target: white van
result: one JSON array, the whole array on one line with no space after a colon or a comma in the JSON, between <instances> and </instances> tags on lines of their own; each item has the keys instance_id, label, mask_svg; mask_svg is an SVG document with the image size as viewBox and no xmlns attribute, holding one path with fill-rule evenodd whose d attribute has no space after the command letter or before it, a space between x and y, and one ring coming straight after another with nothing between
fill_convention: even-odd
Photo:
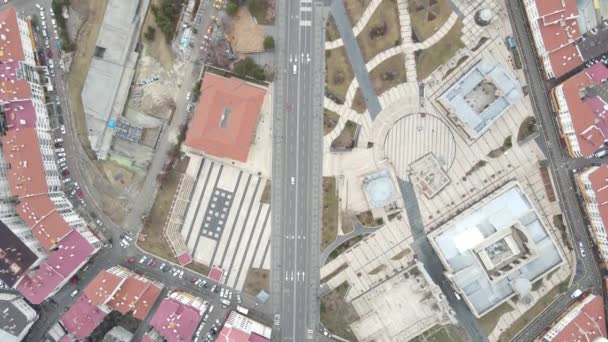
<instances>
[{"instance_id":1,"label":"white van","mask_svg":"<svg viewBox=\"0 0 608 342\"><path fill-rule=\"evenodd\" d=\"M571 298L575 299L576 298L577 298L583 294L583 291L579 289L577 289L571 294Z\"/></svg>"},{"instance_id":2,"label":"white van","mask_svg":"<svg viewBox=\"0 0 608 342\"><path fill-rule=\"evenodd\" d=\"M70 297L75 297L79 290L77 289L75 289L70 295Z\"/></svg>"},{"instance_id":3,"label":"white van","mask_svg":"<svg viewBox=\"0 0 608 342\"><path fill-rule=\"evenodd\" d=\"M294 75L297 74L297 65L294 64L293 67L293 73Z\"/></svg>"}]
</instances>

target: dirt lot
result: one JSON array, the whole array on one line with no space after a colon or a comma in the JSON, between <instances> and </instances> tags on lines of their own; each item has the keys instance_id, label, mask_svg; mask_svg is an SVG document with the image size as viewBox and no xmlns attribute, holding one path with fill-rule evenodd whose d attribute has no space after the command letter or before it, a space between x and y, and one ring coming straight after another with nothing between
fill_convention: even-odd
<instances>
[{"instance_id":1,"label":"dirt lot","mask_svg":"<svg viewBox=\"0 0 608 342\"><path fill-rule=\"evenodd\" d=\"M260 25L270 25L274 24L275 14L274 3L275 5L275 0L249 0L247 8L254 13L252 13L256 20Z\"/></svg>"},{"instance_id":2,"label":"dirt lot","mask_svg":"<svg viewBox=\"0 0 608 342\"><path fill-rule=\"evenodd\" d=\"M270 283L270 271L261 269L253 269L253 268L248 271L243 292L253 296L256 296L262 289L269 293Z\"/></svg>"},{"instance_id":3,"label":"dirt lot","mask_svg":"<svg viewBox=\"0 0 608 342\"><path fill-rule=\"evenodd\" d=\"M350 62L346 54L346 51L344 47L339 47L325 52L326 56L326 92L329 97L340 104L344 103L346 94L354 76Z\"/></svg>"},{"instance_id":4,"label":"dirt lot","mask_svg":"<svg viewBox=\"0 0 608 342\"><path fill-rule=\"evenodd\" d=\"M66 78L67 88L69 91L71 110L79 139L85 150L91 159L95 158L88 139L84 111L81 99L81 91L84 85L88 71L97 37L104 16L106 1L101 0L97 1L74 0L72 6L73 10L78 10L78 16L83 24L78 33L77 37L74 41L76 45L76 49L73 55L73 59L70 67L70 71Z\"/></svg>"},{"instance_id":5,"label":"dirt lot","mask_svg":"<svg viewBox=\"0 0 608 342\"><path fill-rule=\"evenodd\" d=\"M332 111L325 109L324 110L324 117L323 121L324 131L324 135L328 134L329 133L334 129L337 124L339 119L339 115L336 113Z\"/></svg>"},{"instance_id":6,"label":"dirt lot","mask_svg":"<svg viewBox=\"0 0 608 342\"><path fill-rule=\"evenodd\" d=\"M452 10L449 4L448 0L410 0L408 3L408 11L410 15L413 36L414 42L422 42L434 34L447 20L451 14Z\"/></svg>"},{"instance_id":7,"label":"dirt lot","mask_svg":"<svg viewBox=\"0 0 608 342\"><path fill-rule=\"evenodd\" d=\"M323 177L323 201L322 224L322 232L321 251L325 250L337 237L338 219L338 200L335 177Z\"/></svg>"},{"instance_id":8,"label":"dirt lot","mask_svg":"<svg viewBox=\"0 0 608 342\"><path fill-rule=\"evenodd\" d=\"M366 63L379 53L400 44L400 27L397 4L397 0L383 0L372 15L364 28L357 37L357 41L363 56Z\"/></svg>"},{"instance_id":9,"label":"dirt lot","mask_svg":"<svg viewBox=\"0 0 608 342\"><path fill-rule=\"evenodd\" d=\"M361 17L367 7L371 2L371 0L344 0L344 4L352 26L354 27Z\"/></svg>"},{"instance_id":10,"label":"dirt lot","mask_svg":"<svg viewBox=\"0 0 608 342\"><path fill-rule=\"evenodd\" d=\"M464 47L464 44L461 40L463 24L459 20L444 37L428 49L416 52L416 62L417 76L418 80L422 80L429 76L436 68L445 63L460 49Z\"/></svg>"},{"instance_id":11,"label":"dirt lot","mask_svg":"<svg viewBox=\"0 0 608 342\"><path fill-rule=\"evenodd\" d=\"M176 261L175 257L171 251L169 244L163 233L164 226L172 204L177 188L182 177L182 173L174 169L169 171L164 182L160 187L150 212L146 218L143 229L141 234L144 238L139 241L139 246L145 250L153 254L169 260Z\"/></svg>"},{"instance_id":12,"label":"dirt lot","mask_svg":"<svg viewBox=\"0 0 608 342\"><path fill-rule=\"evenodd\" d=\"M338 137L333 141L331 147L338 149L351 149L354 147L355 139L354 139L356 131L358 125L354 122L349 120L346 123L342 131Z\"/></svg>"},{"instance_id":13,"label":"dirt lot","mask_svg":"<svg viewBox=\"0 0 608 342\"><path fill-rule=\"evenodd\" d=\"M359 317L352 304L346 302L344 298L348 291L349 287L348 283L345 282L321 298L320 313L321 321L330 332L350 341L358 341L350 328L350 323L357 321Z\"/></svg>"},{"instance_id":14,"label":"dirt lot","mask_svg":"<svg viewBox=\"0 0 608 342\"><path fill-rule=\"evenodd\" d=\"M398 54L387 59L378 65L371 71L369 75L375 91L377 95L380 95L387 90L391 89L391 88L407 81L405 66L405 59L403 54Z\"/></svg>"},{"instance_id":15,"label":"dirt lot","mask_svg":"<svg viewBox=\"0 0 608 342\"><path fill-rule=\"evenodd\" d=\"M242 54L249 53L260 52L264 51L263 44L264 37L265 37L263 28L256 24L247 7L241 6L236 14L233 18L233 23L231 31L227 38L236 53Z\"/></svg>"}]
</instances>

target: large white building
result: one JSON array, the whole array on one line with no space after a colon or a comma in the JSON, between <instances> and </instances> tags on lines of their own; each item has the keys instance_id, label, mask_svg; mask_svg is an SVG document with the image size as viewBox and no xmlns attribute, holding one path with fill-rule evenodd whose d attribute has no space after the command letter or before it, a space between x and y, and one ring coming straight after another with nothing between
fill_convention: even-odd
<instances>
[{"instance_id":1,"label":"large white building","mask_svg":"<svg viewBox=\"0 0 608 342\"><path fill-rule=\"evenodd\" d=\"M446 270L446 275L477 317L481 317L513 296L526 297L531 294L532 284L549 272L553 271L563 263L561 252L546 228L541 217L526 194L517 182L512 181L452 219L439 229L429 233L429 239Z\"/></svg>"}]
</instances>

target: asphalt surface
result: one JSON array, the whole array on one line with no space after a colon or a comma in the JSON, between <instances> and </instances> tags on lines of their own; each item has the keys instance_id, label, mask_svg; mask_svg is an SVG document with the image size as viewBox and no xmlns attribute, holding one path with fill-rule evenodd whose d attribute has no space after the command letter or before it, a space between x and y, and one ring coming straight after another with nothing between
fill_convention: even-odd
<instances>
[{"instance_id":1,"label":"asphalt surface","mask_svg":"<svg viewBox=\"0 0 608 342\"><path fill-rule=\"evenodd\" d=\"M316 339L319 304L318 296L319 286L319 235L320 231L322 140L321 135L324 61L323 57L324 23L322 1L278 1L277 17L277 78L274 85L273 147L272 226L272 298L276 316L273 334L273 341L303 341Z\"/></svg>"},{"instance_id":2,"label":"asphalt surface","mask_svg":"<svg viewBox=\"0 0 608 342\"><path fill-rule=\"evenodd\" d=\"M584 212L581 206L582 200L577 194L572 169L578 168L602 161L596 159L583 163L579 160L574 160L569 157L562 143L556 120L556 115L552 109L550 101L550 90L543 76L541 66L536 54L523 3L519 0L507 2L509 16L523 63L526 77L530 88L530 94L537 121L541 129L541 134L552 173L556 192L559 198L561 209L564 214L570 233L574 247L580 241L588 252L584 258L579 249L575 247L576 253L576 272L573 284L569 290L563 294L540 315L535 318L516 338L517 341L529 341L540 334L545 328L561 315L573 301L569 295L577 288L599 294L603 293L596 252L591 254L592 248L590 234L584 219Z\"/></svg>"}]
</instances>

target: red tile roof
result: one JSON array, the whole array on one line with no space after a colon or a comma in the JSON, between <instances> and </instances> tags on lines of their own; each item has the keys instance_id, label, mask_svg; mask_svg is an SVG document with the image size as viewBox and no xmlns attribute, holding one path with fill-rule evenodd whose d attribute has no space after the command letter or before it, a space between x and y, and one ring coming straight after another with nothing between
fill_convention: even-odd
<instances>
[{"instance_id":1,"label":"red tile roof","mask_svg":"<svg viewBox=\"0 0 608 342\"><path fill-rule=\"evenodd\" d=\"M539 15L538 24L544 47L548 54L555 77L561 76L582 63L583 59L575 43L581 36L577 20L578 12L576 0L535 0L537 10Z\"/></svg>"},{"instance_id":2,"label":"red tile roof","mask_svg":"<svg viewBox=\"0 0 608 342\"><path fill-rule=\"evenodd\" d=\"M154 315L150 323L168 342L173 342L190 341L201 319L198 310L177 301L171 298L165 298L161 303Z\"/></svg>"},{"instance_id":3,"label":"red tile roof","mask_svg":"<svg viewBox=\"0 0 608 342\"><path fill-rule=\"evenodd\" d=\"M150 310L158 298L161 292L161 288L154 284L150 284L142 295L136 303L132 313L133 317L137 319L142 320L147 316Z\"/></svg>"},{"instance_id":4,"label":"red tile roof","mask_svg":"<svg viewBox=\"0 0 608 342\"><path fill-rule=\"evenodd\" d=\"M78 299L62 317L61 322L65 329L78 340L83 340L90 335L90 334L103 320L106 315L106 313L100 309L89 300L86 295L81 295Z\"/></svg>"},{"instance_id":5,"label":"red tile roof","mask_svg":"<svg viewBox=\"0 0 608 342\"><path fill-rule=\"evenodd\" d=\"M54 252L49 255L47 262L52 268L66 278L69 277L85 263L88 258L94 251L94 247L76 230L72 230L68 235L59 242L58 247Z\"/></svg>"},{"instance_id":6,"label":"red tile roof","mask_svg":"<svg viewBox=\"0 0 608 342\"><path fill-rule=\"evenodd\" d=\"M34 106L31 100L24 100L22 101L14 101L3 105L3 108L6 114L6 124L8 129L19 128L35 128L36 124L36 114Z\"/></svg>"},{"instance_id":7,"label":"red tile roof","mask_svg":"<svg viewBox=\"0 0 608 342\"><path fill-rule=\"evenodd\" d=\"M160 295L161 289L147 279L139 276L132 275L127 278L120 286L118 290L113 297L114 298L107 303L108 306L124 315L129 311L133 311L133 317L138 319L143 320L158 297Z\"/></svg>"},{"instance_id":8,"label":"red tile roof","mask_svg":"<svg viewBox=\"0 0 608 342\"><path fill-rule=\"evenodd\" d=\"M236 78L228 78L206 72L203 78L201 86L201 97L194 114L191 125L187 133L185 144L190 147L208 154L223 158L228 158L241 161L246 161L257 122L257 118L265 96L265 90Z\"/></svg>"},{"instance_id":9,"label":"red tile roof","mask_svg":"<svg viewBox=\"0 0 608 342\"><path fill-rule=\"evenodd\" d=\"M17 71L20 67L20 61L15 61L4 64L0 64L0 103L3 103L11 101L27 100L32 98L31 88L29 83L27 80L19 79L17 76Z\"/></svg>"},{"instance_id":10,"label":"red tile roof","mask_svg":"<svg viewBox=\"0 0 608 342\"><path fill-rule=\"evenodd\" d=\"M191 263L192 262L192 258L190 254L188 253L183 253L177 257L179 264L183 266Z\"/></svg>"},{"instance_id":11,"label":"red tile roof","mask_svg":"<svg viewBox=\"0 0 608 342\"><path fill-rule=\"evenodd\" d=\"M17 14L15 8L10 6L0 11L0 61L3 62L20 61L25 59L22 43L20 37L20 33L18 29Z\"/></svg>"},{"instance_id":12,"label":"red tile roof","mask_svg":"<svg viewBox=\"0 0 608 342\"><path fill-rule=\"evenodd\" d=\"M220 268L216 266L213 266L210 270L208 276L208 277L217 282L220 282L222 278L223 274L223 270Z\"/></svg>"},{"instance_id":13,"label":"red tile roof","mask_svg":"<svg viewBox=\"0 0 608 342\"><path fill-rule=\"evenodd\" d=\"M44 262L39 269L33 274L26 275L18 284L17 289L27 300L33 304L40 304L54 291L65 278L58 272L54 270L51 266Z\"/></svg>"},{"instance_id":14,"label":"red tile roof","mask_svg":"<svg viewBox=\"0 0 608 342\"><path fill-rule=\"evenodd\" d=\"M2 146L6 162L10 163L11 167L8 173L10 189L13 195L20 197L43 194L47 193L47 187L42 159L37 136L35 129L32 128L10 129L2 139Z\"/></svg>"},{"instance_id":15,"label":"red tile roof","mask_svg":"<svg viewBox=\"0 0 608 342\"><path fill-rule=\"evenodd\" d=\"M573 304L560 320L559 322L566 325L560 329L555 337L547 339L545 334L545 339L549 341L564 342L593 341L599 337L607 337L603 300L601 296L590 295ZM572 310L580 310L577 312ZM576 316L572 317L573 313Z\"/></svg>"},{"instance_id":16,"label":"red tile roof","mask_svg":"<svg viewBox=\"0 0 608 342\"><path fill-rule=\"evenodd\" d=\"M567 110L570 114L574 130L577 134L577 140L583 157L589 157L601 147L608 136L608 119L604 101L600 98L596 96L584 96L584 89L599 84L608 78L608 69L603 64L599 63L587 69L580 72L562 83L563 91L567 106Z\"/></svg>"},{"instance_id":17,"label":"red tile roof","mask_svg":"<svg viewBox=\"0 0 608 342\"><path fill-rule=\"evenodd\" d=\"M87 286L84 290L84 292L91 301L93 305L99 305L107 303L112 297L118 288L121 283L126 279L116 275L104 270L97 275Z\"/></svg>"}]
</instances>

